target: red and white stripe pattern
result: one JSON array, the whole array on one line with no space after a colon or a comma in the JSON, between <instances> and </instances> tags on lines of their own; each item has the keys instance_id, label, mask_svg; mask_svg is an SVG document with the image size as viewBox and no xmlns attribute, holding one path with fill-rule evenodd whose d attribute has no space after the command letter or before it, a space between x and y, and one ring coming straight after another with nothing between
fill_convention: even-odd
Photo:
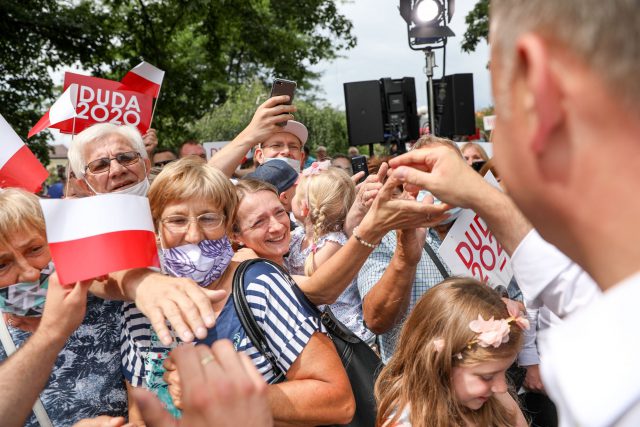
<instances>
[{"instance_id":1,"label":"red and white stripe pattern","mask_svg":"<svg viewBox=\"0 0 640 427\"><path fill-rule=\"evenodd\" d=\"M87 198L55 200L40 200L45 218L48 242L53 260L61 283L66 284L93 278L113 272L128 269L154 266L159 268L159 262L153 223L147 197L116 194L107 194Z\"/></svg>"},{"instance_id":2,"label":"red and white stripe pattern","mask_svg":"<svg viewBox=\"0 0 640 427\"><path fill-rule=\"evenodd\" d=\"M49 110L36 124L29 132L27 138L29 138L43 130L63 121L74 118L77 114L76 111L78 88L78 84L71 84L57 101L52 106Z\"/></svg>"},{"instance_id":3,"label":"red and white stripe pattern","mask_svg":"<svg viewBox=\"0 0 640 427\"><path fill-rule=\"evenodd\" d=\"M150 64L143 61L126 74L120 81L125 87L124 89L144 93L144 94L158 98L165 72Z\"/></svg>"},{"instance_id":4,"label":"red and white stripe pattern","mask_svg":"<svg viewBox=\"0 0 640 427\"><path fill-rule=\"evenodd\" d=\"M18 187L34 193L38 191L44 181L48 176L48 172L8 123L0 114L0 188Z\"/></svg>"}]
</instances>

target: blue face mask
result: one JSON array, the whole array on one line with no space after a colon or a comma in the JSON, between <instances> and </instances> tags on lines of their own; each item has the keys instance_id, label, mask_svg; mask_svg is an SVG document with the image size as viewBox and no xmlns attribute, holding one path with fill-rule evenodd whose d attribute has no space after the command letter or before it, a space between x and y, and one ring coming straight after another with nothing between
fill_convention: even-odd
<instances>
[{"instance_id":1,"label":"blue face mask","mask_svg":"<svg viewBox=\"0 0 640 427\"><path fill-rule=\"evenodd\" d=\"M39 281L19 283L0 289L0 311L13 314L20 316L41 316L44 308L48 286L48 278L54 272L54 267L51 261L40 273Z\"/></svg>"},{"instance_id":2,"label":"blue face mask","mask_svg":"<svg viewBox=\"0 0 640 427\"><path fill-rule=\"evenodd\" d=\"M228 238L226 236L217 240L204 240L197 244L189 244L167 249L162 249L163 261L163 267L165 271L175 277L179 277L190 278L203 287L210 285L212 282L220 278L230 263L234 253Z\"/></svg>"}]
</instances>

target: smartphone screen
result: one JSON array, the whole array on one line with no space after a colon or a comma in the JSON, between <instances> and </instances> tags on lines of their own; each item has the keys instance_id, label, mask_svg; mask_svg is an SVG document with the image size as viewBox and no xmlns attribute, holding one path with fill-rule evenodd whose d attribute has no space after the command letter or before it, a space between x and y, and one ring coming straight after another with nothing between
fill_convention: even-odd
<instances>
[{"instance_id":1,"label":"smartphone screen","mask_svg":"<svg viewBox=\"0 0 640 427\"><path fill-rule=\"evenodd\" d=\"M361 155L362 156L355 156L351 158L352 168L354 174L364 170L365 174L364 177L359 180L358 184L364 181L369 174L368 166L366 157Z\"/></svg>"}]
</instances>

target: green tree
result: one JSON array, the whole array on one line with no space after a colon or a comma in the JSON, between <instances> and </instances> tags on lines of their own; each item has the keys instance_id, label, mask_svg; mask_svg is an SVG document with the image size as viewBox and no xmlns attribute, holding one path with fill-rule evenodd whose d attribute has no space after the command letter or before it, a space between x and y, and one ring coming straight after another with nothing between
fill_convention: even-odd
<instances>
[{"instance_id":1,"label":"green tree","mask_svg":"<svg viewBox=\"0 0 640 427\"><path fill-rule=\"evenodd\" d=\"M489 26L489 0L479 0L471 11L467 14L465 21L467 25L467 29L463 37L463 41L461 46L463 51L468 52L474 52L479 42L483 39L486 41L488 40Z\"/></svg>"},{"instance_id":2,"label":"green tree","mask_svg":"<svg viewBox=\"0 0 640 427\"><path fill-rule=\"evenodd\" d=\"M165 79L155 113L153 127L157 128L161 145L174 146L183 140L193 136L188 125L216 106L224 103L231 91L256 78L264 82L278 76L296 80L300 88L310 90L317 75L309 67L323 60L335 58L341 50L353 47L357 40L351 35L352 23L337 12L336 0L257 0L241 1L219 0L76 0L61 1L47 0L5 0L0 3L0 48L2 67L0 71L0 100L5 116L23 136L61 93L52 90L50 70L60 70L72 64L78 64L95 76L118 80L129 70L143 59L166 71Z\"/></svg>"},{"instance_id":3,"label":"green tree","mask_svg":"<svg viewBox=\"0 0 640 427\"><path fill-rule=\"evenodd\" d=\"M214 108L190 126L188 130L197 138L204 141L221 141L233 139L250 121L257 107L266 100L268 93L267 87L259 80L254 80L249 84L241 86L231 91L226 102ZM310 100L298 99L294 102L298 109L295 115L296 119L305 124L308 128L310 137L308 143L312 151L319 145L325 145L330 153L345 152L348 147L346 128L346 120L344 112L335 109L327 105Z\"/></svg>"},{"instance_id":4,"label":"green tree","mask_svg":"<svg viewBox=\"0 0 640 427\"><path fill-rule=\"evenodd\" d=\"M0 112L19 135L25 138L29 130L48 108L54 98L53 83L49 71L78 62L87 65L96 57L105 57L105 49L109 41L107 35L100 31L100 23L103 18L90 2L81 2L74 5L52 0L2 0L0 6ZM49 152L46 142L47 133L42 133L27 141L30 147L44 164L48 164Z\"/></svg>"}]
</instances>

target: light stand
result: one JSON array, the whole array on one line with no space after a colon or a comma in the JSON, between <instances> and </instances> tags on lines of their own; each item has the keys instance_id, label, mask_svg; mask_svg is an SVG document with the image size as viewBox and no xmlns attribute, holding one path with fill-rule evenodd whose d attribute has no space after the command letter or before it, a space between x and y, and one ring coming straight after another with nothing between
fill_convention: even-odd
<instances>
[{"instance_id":1,"label":"light stand","mask_svg":"<svg viewBox=\"0 0 640 427\"><path fill-rule=\"evenodd\" d=\"M426 66L425 71L427 78L427 84L429 108L428 115L429 113L429 133L435 136L435 107L434 96L433 77L434 73L433 69L436 67L435 60L435 54L431 47L427 47L424 51L426 60Z\"/></svg>"}]
</instances>

